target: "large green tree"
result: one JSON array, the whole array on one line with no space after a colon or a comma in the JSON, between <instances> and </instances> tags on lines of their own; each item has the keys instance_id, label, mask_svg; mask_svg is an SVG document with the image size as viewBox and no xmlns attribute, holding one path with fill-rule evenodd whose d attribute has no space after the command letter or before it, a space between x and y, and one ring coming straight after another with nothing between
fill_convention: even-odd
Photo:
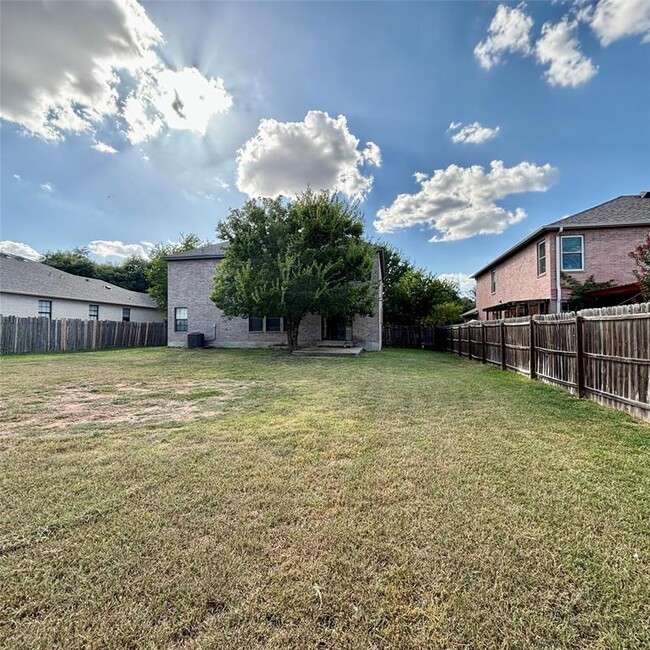
<instances>
[{"instance_id":1,"label":"large green tree","mask_svg":"<svg viewBox=\"0 0 650 650\"><path fill-rule=\"evenodd\" d=\"M249 315L283 317L289 350L297 348L299 327L303 318L310 313L351 317L372 314L374 307L372 273L374 247L363 239L363 221L358 205L345 202L332 193L307 190L295 200L276 199L250 200L240 209L231 210L229 217L217 227L218 236L228 244L225 258L217 269L212 297L215 304L229 317L245 317Z\"/></svg>"},{"instance_id":2,"label":"large green tree","mask_svg":"<svg viewBox=\"0 0 650 650\"><path fill-rule=\"evenodd\" d=\"M166 316L167 312L168 278L166 257L170 255L196 248L202 245L203 243L199 236L193 233L187 234L180 233L179 242L173 243L161 243L156 245L151 252L148 266L146 270L146 278L149 284L147 292L156 302L159 311Z\"/></svg>"},{"instance_id":3,"label":"large green tree","mask_svg":"<svg viewBox=\"0 0 650 650\"><path fill-rule=\"evenodd\" d=\"M89 249L84 247L76 247L70 250L65 250L49 251L43 254L38 260L47 265L75 275L92 278L97 278L96 267L96 263L90 258Z\"/></svg>"}]
</instances>

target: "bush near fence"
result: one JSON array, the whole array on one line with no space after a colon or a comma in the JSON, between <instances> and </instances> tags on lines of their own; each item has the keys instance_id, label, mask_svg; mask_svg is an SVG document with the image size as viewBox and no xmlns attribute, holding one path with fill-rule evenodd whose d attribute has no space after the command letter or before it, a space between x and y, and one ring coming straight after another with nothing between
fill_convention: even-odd
<instances>
[{"instance_id":1,"label":"bush near fence","mask_svg":"<svg viewBox=\"0 0 650 650\"><path fill-rule=\"evenodd\" d=\"M30 317L0 316L0 354L15 354L35 352L58 352L156 346L167 345L167 325L163 322L140 322L104 321L73 319L60 319L54 320L44 317Z\"/></svg>"},{"instance_id":2,"label":"bush near fence","mask_svg":"<svg viewBox=\"0 0 650 650\"><path fill-rule=\"evenodd\" d=\"M438 343L447 351L508 370L513 370L548 383L558 385L581 397L585 396L604 404L618 408L650 422L650 302L637 305L592 309L574 312L507 319L498 321L474 321L441 329Z\"/></svg>"}]
</instances>

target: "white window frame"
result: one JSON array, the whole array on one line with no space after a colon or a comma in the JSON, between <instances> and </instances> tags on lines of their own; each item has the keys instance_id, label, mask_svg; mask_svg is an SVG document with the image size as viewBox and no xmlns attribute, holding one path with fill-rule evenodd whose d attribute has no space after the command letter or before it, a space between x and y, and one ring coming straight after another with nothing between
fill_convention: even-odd
<instances>
[{"instance_id":1,"label":"white window frame","mask_svg":"<svg viewBox=\"0 0 650 650\"><path fill-rule=\"evenodd\" d=\"M89 309L88 316L89 320L93 320L98 321L99 319L99 305L97 304L91 304L93 303L89 304ZM96 313L91 313L94 311Z\"/></svg>"},{"instance_id":2,"label":"white window frame","mask_svg":"<svg viewBox=\"0 0 650 650\"><path fill-rule=\"evenodd\" d=\"M186 307L174 307L174 332L189 332L189 309ZM179 318L179 310L184 310L185 314L185 318ZM186 325L179 327L179 323L181 322Z\"/></svg>"},{"instance_id":3,"label":"white window frame","mask_svg":"<svg viewBox=\"0 0 650 650\"><path fill-rule=\"evenodd\" d=\"M43 299L39 299L38 302L37 309L38 317L44 317L52 319L52 300ZM45 304L46 302L49 306L49 310L47 312L41 311L41 304Z\"/></svg>"},{"instance_id":4,"label":"white window frame","mask_svg":"<svg viewBox=\"0 0 650 650\"><path fill-rule=\"evenodd\" d=\"M491 295L495 295L497 291L497 273L496 269L494 269L490 271L490 283Z\"/></svg>"},{"instance_id":5,"label":"white window frame","mask_svg":"<svg viewBox=\"0 0 650 650\"><path fill-rule=\"evenodd\" d=\"M543 240L537 243L537 276L542 277L546 275L547 269L547 253L546 240ZM540 273L540 247L544 245L544 271Z\"/></svg>"},{"instance_id":6,"label":"white window frame","mask_svg":"<svg viewBox=\"0 0 650 650\"><path fill-rule=\"evenodd\" d=\"M560 252L559 250L561 265L561 271L570 273L573 272L580 272L584 271L585 267L585 248L584 235L562 235L560 238ZM572 268L568 269L564 267L564 262L563 241L568 238L580 238L581 242L581 257L582 263L580 268Z\"/></svg>"}]
</instances>

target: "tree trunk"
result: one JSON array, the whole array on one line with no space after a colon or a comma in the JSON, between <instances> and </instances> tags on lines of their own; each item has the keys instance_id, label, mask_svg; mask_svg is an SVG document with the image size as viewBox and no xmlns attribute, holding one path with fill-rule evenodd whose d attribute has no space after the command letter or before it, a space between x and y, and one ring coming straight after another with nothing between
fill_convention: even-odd
<instances>
[{"instance_id":1,"label":"tree trunk","mask_svg":"<svg viewBox=\"0 0 650 650\"><path fill-rule=\"evenodd\" d=\"M289 352L295 351L298 347L298 337L299 327L301 319L300 318L292 319L287 318L285 321L285 325L287 336L287 340Z\"/></svg>"}]
</instances>

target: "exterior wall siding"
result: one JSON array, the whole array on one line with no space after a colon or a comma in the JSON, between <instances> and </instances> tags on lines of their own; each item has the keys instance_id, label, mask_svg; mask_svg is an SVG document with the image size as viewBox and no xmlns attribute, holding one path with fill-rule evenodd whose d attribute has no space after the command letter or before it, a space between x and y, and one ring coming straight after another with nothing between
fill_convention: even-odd
<instances>
[{"instance_id":1,"label":"exterior wall siding","mask_svg":"<svg viewBox=\"0 0 650 650\"><path fill-rule=\"evenodd\" d=\"M30 317L38 317L38 300L52 300L52 319L59 319L63 318L89 320L89 304L97 304L99 308L99 320L122 321L122 307L129 307L131 311L129 319L133 322L162 322L163 317L156 309L126 305L110 304L98 302L94 303L90 302L30 295L5 293L0 294L0 314L7 316Z\"/></svg>"},{"instance_id":2,"label":"exterior wall siding","mask_svg":"<svg viewBox=\"0 0 650 650\"><path fill-rule=\"evenodd\" d=\"M551 300L549 312L556 312L556 232L547 232L507 259L495 266L497 274L497 290L495 294L491 294L491 268L476 278L476 291L479 319L486 320L485 308L512 301ZM612 280L616 286L635 282L633 271L635 265L628 255L648 234L648 227L620 227L597 229L566 229L562 235L584 235L584 270L568 273L582 283L592 274L597 282ZM547 256L546 275L537 276L537 245L542 240L546 241ZM571 291L563 289L562 298L567 300Z\"/></svg>"},{"instance_id":3,"label":"exterior wall siding","mask_svg":"<svg viewBox=\"0 0 650 650\"><path fill-rule=\"evenodd\" d=\"M283 346L287 343L286 332L249 332L247 318L226 318L210 299L213 288L215 271L219 260L211 259L195 260L169 260L168 265L168 345L174 347L187 347L187 333L202 332L205 336L207 344L215 347L248 348ZM381 273L377 254L373 271L373 279L378 282L375 314L371 317L356 318L353 323L353 340L370 352L381 350L382 313L381 290ZM322 321L320 315L310 314L303 319L299 331L298 346L310 346L322 342ZM175 308L188 308L188 332L175 332Z\"/></svg>"}]
</instances>

